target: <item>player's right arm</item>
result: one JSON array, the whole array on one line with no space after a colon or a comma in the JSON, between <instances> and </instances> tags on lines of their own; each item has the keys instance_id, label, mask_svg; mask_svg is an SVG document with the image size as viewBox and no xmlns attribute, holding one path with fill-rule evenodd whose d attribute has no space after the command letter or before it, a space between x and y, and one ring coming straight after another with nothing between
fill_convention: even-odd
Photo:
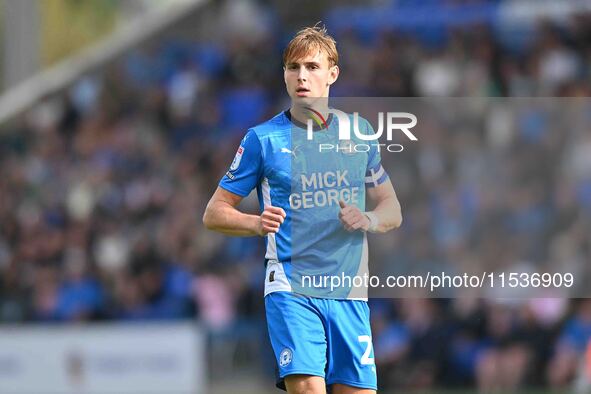
<instances>
[{"instance_id":1,"label":"player's right arm","mask_svg":"<svg viewBox=\"0 0 591 394\"><path fill-rule=\"evenodd\" d=\"M242 197L226 190L219 186L207 205L203 218L203 223L208 229L220 232L227 235L234 236L263 236L269 233L277 233L285 218L285 213L282 208L270 206L266 207L261 216L243 213L236 208L242 199Z\"/></svg>"},{"instance_id":2,"label":"player's right arm","mask_svg":"<svg viewBox=\"0 0 591 394\"><path fill-rule=\"evenodd\" d=\"M208 203L203 218L203 223L209 229L233 236L263 236L269 233L277 233L286 216L283 209L271 206L266 207L260 216L243 213L237 209L238 204L246 196L261 182L263 167L262 148L258 137L253 130L249 130L241 142L229 170L222 179L219 186Z\"/></svg>"}]
</instances>

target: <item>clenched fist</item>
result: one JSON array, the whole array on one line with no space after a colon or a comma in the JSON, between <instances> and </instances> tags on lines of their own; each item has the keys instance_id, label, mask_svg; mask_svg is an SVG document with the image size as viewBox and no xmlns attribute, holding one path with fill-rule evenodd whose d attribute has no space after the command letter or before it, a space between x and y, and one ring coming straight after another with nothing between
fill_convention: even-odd
<instances>
[{"instance_id":1,"label":"clenched fist","mask_svg":"<svg viewBox=\"0 0 591 394\"><path fill-rule=\"evenodd\" d=\"M368 231L370 224L370 220L357 206L353 205L347 205L342 199L339 203L341 209L339 213L339 218L345 229L350 232L358 230Z\"/></svg>"},{"instance_id":2,"label":"clenched fist","mask_svg":"<svg viewBox=\"0 0 591 394\"><path fill-rule=\"evenodd\" d=\"M278 233L280 225L284 222L286 215L285 211L281 208L272 206L266 206L263 212L260 216L259 231L258 230L259 235L263 236L269 233Z\"/></svg>"}]
</instances>

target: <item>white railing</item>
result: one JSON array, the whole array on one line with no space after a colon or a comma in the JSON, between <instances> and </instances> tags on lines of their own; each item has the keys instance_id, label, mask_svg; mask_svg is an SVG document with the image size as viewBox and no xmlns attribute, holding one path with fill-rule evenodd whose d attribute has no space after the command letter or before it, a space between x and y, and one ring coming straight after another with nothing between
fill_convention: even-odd
<instances>
[{"instance_id":1,"label":"white railing","mask_svg":"<svg viewBox=\"0 0 591 394\"><path fill-rule=\"evenodd\" d=\"M66 87L82 74L109 61L129 48L138 44L167 27L194 10L199 6L207 2L207 0L179 0L168 2L168 7L153 7L149 12L125 23L112 34L106 38L75 55L35 75L4 92L0 97L0 124L2 124L45 96Z\"/></svg>"}]
</instances>

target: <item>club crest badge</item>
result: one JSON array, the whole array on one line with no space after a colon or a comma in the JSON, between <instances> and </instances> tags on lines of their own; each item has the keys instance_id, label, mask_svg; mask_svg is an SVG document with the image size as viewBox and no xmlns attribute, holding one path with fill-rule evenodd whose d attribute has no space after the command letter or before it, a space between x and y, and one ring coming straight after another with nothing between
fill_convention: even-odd
<instances>
[{"instance_id":1,"label":"club crest badge","mask_svg":"<svg viewBox=\"0 0 591 394\"><path fill-rule=\"evenodd\" d=\"M281 367L285 367L291 363L293 356L292 351L288 348L284 348L280 355L279 359L279 363Z\"/></svg>"}]
</instances>

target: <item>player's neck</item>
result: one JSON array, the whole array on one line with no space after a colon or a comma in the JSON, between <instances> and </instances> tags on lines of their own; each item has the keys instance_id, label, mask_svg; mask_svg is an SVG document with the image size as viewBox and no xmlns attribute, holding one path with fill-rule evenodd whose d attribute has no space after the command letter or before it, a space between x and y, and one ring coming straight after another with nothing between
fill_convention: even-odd
<instances>
[{"instance_id":1,"label":"player's neck","mask_svg":"<svg viewBox=\"0 0 591 394\"><path fill-rule=\"evenodd\" d=\"M309 106L293 105L290 108L290 112L292 119L302 124L307 124L307 121L313 117L314 113L321 114L322 119L328 119L329 111L328 102L326 101L319 105L318 104L308 107Z\"/></svg>"}]
</instances>

